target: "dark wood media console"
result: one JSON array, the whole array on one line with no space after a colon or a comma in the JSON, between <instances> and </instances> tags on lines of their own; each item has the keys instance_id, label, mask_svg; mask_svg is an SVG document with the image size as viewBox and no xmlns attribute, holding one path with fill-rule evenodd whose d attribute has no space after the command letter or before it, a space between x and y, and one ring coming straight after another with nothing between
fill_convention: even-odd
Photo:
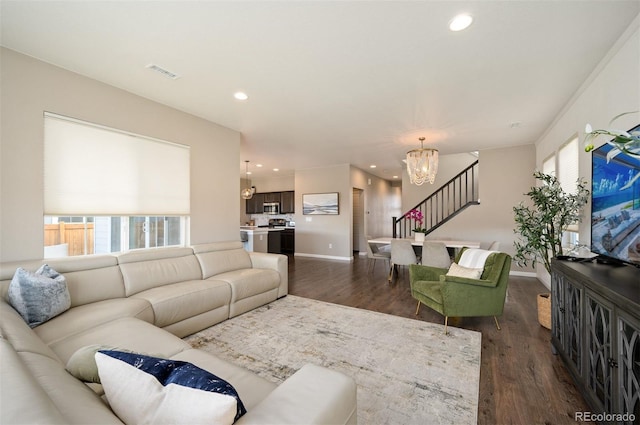
<instances>
[{"instance_id":1,"label":"dark wood media console","mask_svg":"<svg viewBox=\"0 0 640 425\"><path fill-rule=\"evenodd\" d=\"M600 423L640 424L640 269L629 266L619 266L585 262L563 261L552 259L552 347L561 357L592 411L588 413Z\"/></svg>"}]
</instances>

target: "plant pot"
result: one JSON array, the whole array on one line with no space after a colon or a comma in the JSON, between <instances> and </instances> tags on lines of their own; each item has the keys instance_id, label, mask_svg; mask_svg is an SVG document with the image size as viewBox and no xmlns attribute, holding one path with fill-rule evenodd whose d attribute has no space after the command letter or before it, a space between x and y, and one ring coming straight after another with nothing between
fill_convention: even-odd
<instances>
[{"instance_id":1,"label":"plant pot","mask_svg":"<svg viewBox=\"0 0 640 425\"><path fill-rule=\"evenodd\" d=\"M425 240L425 233L416 232L415 235L415 241L421 242Z\"/></svg>"},{"instance_id":2,"label":"plant pot","mask_svg":"<svg viewBox=\"0 0 640 425\"><path fill-rule=\"evenodd\" d=\"M551 293L544 293L542 294L538 294L537 298L538 320L540 325L548 329L551 329Z\"/></svg>"}]
</instances>

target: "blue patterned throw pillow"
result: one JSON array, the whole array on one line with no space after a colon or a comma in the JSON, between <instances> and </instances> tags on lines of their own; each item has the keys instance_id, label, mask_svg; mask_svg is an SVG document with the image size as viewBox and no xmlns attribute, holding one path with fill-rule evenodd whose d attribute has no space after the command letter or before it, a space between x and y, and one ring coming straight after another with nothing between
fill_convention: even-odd
<instances>
[{"instance_id":1,"label":"blue patterned throw pillow","mask_svg":"<svg viewBox=\"0 0 640 425\"><path fill-rule=\"evenodd\" d=\"M232 424L247 411L232 385L209 372L187 362L159 358L133 353L109 350L101 350L96 353L95 357L101 382L107 399L111 407L118 417L126 424Z\"/></svg>"},{"instance_id":2,"label":"blue patterned throw pillow","mask_svg":"<svg viewBox=\"0 0 640 425\"><path fill-rule=\"evenodd\" d=\"M44 264L34 273L18 267L8 287L8 301L29 325L33 328L68 310L71 305L70 295L67 286L65 277L46 264Z\"/></svg>"}]
</instances>

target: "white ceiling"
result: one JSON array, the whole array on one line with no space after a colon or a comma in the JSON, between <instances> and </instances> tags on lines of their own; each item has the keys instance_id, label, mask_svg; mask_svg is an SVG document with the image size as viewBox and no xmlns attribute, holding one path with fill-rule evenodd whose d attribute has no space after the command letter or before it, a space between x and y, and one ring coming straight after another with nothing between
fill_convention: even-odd
<instances>
[{"instance_id":1,"label":"white ceiling","mask_svg":"<svg viewBox=\"0 0 640 425\"><path fill-rule=\"evenodd\" d=\"M536 141L640 11L640 1L559 0L555 1L258 1L1 1L1 45L240 131L243 137L239 168L244 174L244 160L248 160L255 177L274 175L274 166L285 176L298 169L349 163L387 179L401 174L406 151L419 146L418 137L427 137L426 146L438 148L443 155L504 146L530 144ZM448 30L448 22L461 11L472 14L475 21L467 30L455 33ZM181 75L173 81L144 67L151 62ZM241 89L250 96L246 102L236 101L232 95ZM265 164L259 171L254 164Z\"/></svg>"}]
</instances>

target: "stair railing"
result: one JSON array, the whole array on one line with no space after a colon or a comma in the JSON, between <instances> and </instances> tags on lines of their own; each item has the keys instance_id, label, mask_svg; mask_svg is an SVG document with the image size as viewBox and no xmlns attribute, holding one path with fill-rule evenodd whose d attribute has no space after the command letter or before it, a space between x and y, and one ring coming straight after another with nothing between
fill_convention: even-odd
<instances>
[{"instance_id":1,"label":"stair railing","mask_svg":"<svg viewBox=\"0 0 640 425\"><path fill-rule=\"evenodd\" d=\"M419 226L425 228L427 235L454 217L469 206L479 204L478 193L478 174L479 164L477 160L470 165L422 201L399 218L393 217L393 238L412 238L412 230ZM422 212L423 220L421 225L408 215L412 209Z\"/></svg>"}]
</instances>

